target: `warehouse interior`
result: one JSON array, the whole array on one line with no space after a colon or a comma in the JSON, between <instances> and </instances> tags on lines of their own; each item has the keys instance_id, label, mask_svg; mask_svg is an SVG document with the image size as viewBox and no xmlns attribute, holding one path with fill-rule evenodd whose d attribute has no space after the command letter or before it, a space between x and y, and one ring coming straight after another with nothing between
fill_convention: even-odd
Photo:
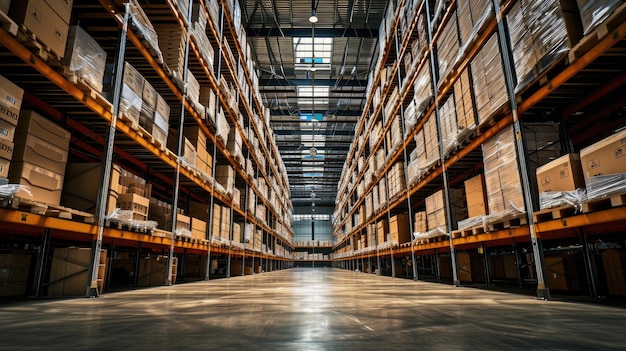
<instances>
[{"instance_id":1,"label":"warehouse interior","mask_svg":"<svg viewBox=\"0 0 626 351\"><path fill-rule=\"evenodd\" d=\"M352 283L361 279L389 284L435 283L433 290L472 287L479 291L498 290L549 300L562 298L623 304L626 286L626 3L619 0L165 0L0 0L0 301L10 304L74 297L128 296L200 288L239 279L252 290L262 277L291 277L304 285L308 276L322 292L324 279L339 284L328 272L334 272Z\"/></svg>"}]
</instances>

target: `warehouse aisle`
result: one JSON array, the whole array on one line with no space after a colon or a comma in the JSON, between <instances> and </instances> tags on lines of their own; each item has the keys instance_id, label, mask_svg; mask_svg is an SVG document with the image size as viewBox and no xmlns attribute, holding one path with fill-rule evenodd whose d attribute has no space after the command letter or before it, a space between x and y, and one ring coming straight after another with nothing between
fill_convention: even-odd
<instances>
[{"instance_id":1,"label":"warehouse aisle","mask_svg":"<svg viewBox=\"0 0 626 351\"><path fill-rule=\"evenodd\" d=\"M542 301L523 296L436 284L403 280L332 269L304 269L300 268L258 275L109 294L100 299L47 300L0 306L0 339L5 350L59 349L68 350L108 350L112 349L153 350L401 350L573 349L596 350L622 349L626 342L623 327L626 323L626 312L622 309L592 305Z\"/></svg>"}]
</instances>

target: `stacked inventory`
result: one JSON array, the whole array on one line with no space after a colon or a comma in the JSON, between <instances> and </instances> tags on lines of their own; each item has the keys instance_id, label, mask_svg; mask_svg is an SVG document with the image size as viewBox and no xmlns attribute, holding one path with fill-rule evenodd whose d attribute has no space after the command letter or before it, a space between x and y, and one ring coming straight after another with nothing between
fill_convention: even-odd
<instances>
[{"instance_id":1,"label":"stacked inventory","mask_svg":"<svg viewBox=\"0 0 626 351\"><path fill-rule=\"evenodd\" d=\"M23 90L2 76L0 76L0 178L7 178L9 170L10 162L13 156L14 150L14 139L15 129L19 118L23 94Z\"/></svg>"},{"instance_id":2,"label":"stacked inventory","mask_svg":"<svg viewBox=\"0 0 626 351\"><path fill-rule=\"evenodd\" d=\"M470 63L473 80L473 89L475 93L476 105L478 121L479 126L486 123L508 101L503 69L498 47L498 39L494 33Z\"/></svg>"},{"instance_id":3,"label":"stacked inventory","mask_svg":"<svg viewBox=\"0 0 626 351\"><path fill-rule=\"evenodd\" d=\"M69 132L33 111L24 110L20 115L14 138L15 147L8 178L10 183L22 185L28 188L16 191L15 196L54 205L60 205L63 182L68 155L70 136Z\"/></svg>"},{"instance_id":4,"label":"stacked inventory","mask_svg":"<svg viewBox=\"0 0 626 351\"><path fill-rule=\"evenodd\" d=\"M28 279L32 259L32 255L18 252L8 252L0 253L0 297L25 295L27 289Z\"/></svg>"}]
</instances>

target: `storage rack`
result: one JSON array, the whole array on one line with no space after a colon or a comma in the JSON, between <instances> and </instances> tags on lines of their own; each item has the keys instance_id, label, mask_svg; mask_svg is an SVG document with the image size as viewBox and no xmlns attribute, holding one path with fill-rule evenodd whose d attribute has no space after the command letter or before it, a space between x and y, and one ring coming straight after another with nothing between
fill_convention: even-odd
<instances>
[{"instance_id":1,"label":"storage rack","mask_svg":"<svg viewBox=\"0 0 626 351\"><path fill-rule=\"evenodd\" d=\"M625 69L616 62L624 59L625 7L622 3L610 16L532 80L517 90L506 18L517 0L482 2L491 9L476 22L470 39L464 44L457 40L458 52L445 75L438 77L438 43L450 21L457 21L461 5L476 6L477 1L414 1L406 0L390 5L380 31L381 50L375 72L370 77L367 101L344 167L334 215L334 256L335 266L397 276L449 279L455 284L477 281L493 284L492 260L506 250L514 256L515 282L521 286L526 282L536 284L538 297L549 297L548 285L543 276L552 270L544 263L544 253L581 246L585 257L588 292L597 297L603 293L591 252L590 237L624 241L619 235L626 223L626 208L616 207L581 213L569 212L538 218L537 193L530 181L523 182L527 215L486 230L460 232L450 214L453 203L449 192L469 177L483 173L481 146L505 128L514 126L520 146L525 141L524 122L542 120L562 121L550 113L563 111L563 120L615 90ZM490 116L487 122L466 135L450 152L445 153L440 141L440 157L415 181L411 182L408 152L416 146L415 138L432 118L436 120L438 141L443 139L440 110L453 93L455 83L492 36L496 38L506 74L507 101ZM408 214L410 233L414 232L413 215L424 207L424 200L438 190L444 190L447 230L443 235L397 243L377 241L377 225L388 223L394 214ZM405 185L399 193L390 195L386 186L387 201L369 214L365 212L375 187L389 179L393 164L401 162ZM413 87L421 70L426 70L431 80L431 100L411 117L406 111L414 92ZM586 133L578 133L574 145L576 150L626 124L623 118L617 118L605 125L598 125ZM394 148L386 137L396 116L402 119L402 138L399 148ZM482 277L473 279L467 277L469 254L479 253ZM529 155L527 151L517 154L523 177L532 180L534 170L527 166ZM383 149L387 157L370 175L368 167L379 149ZM575 122L587 127L603 114L599 113ZM476 92L472 91L472 118L476 118ZM412 53L409 47L417 38L422 47ZM563 122L561 133L566 135L573 128ZM407 68L404 63L407 55L412 56L412 64ZM623 106L623 100L612 104L614 109ZM572 152L567 142L562 153ZM529 271L522 275L523 260ZM523 258L522 251L535 254ZM397 101L393 95L396 87L398 95ZM381 130L375 135L375 127Z\"/></svg>"},{"instance_id":2,"label":"storage rack","mask_svg":"<svg viewBox=\"0 0 626 351\"><path fill-rule=\"evenodd\" d=\"M159 198L174 204L175 209L186 208L190 199L207 205L206 240L191 240L168 233L137 232L126 229L72 221L6 208L0 209L0 218L8 234L5 243L38 247L36 276L30 293L39 296L45 294L46 280L46 257L51 249L51 241L58 245L91 244L95 252L105 246L110 254L109 264L113 263L116 248L135 256L135 274L141 257L160 254L167 258L172 276L168 275L158 284L174 284L176 279L176 256L184 260L178 266L178 277L185 279L184 267L190 254L204 262L196 278L207 279L218 270L214 265L226 264L223 275L258 273L262 271L286 268L292 256L291 207L288 184L269 124L262 118L267 114L254 87L256 76L248 62L244 34L238 31L240 19L235 19L236 4L231 1L167 1L159 5L141 5L149 18L156 23L179 26L186 35L184 77L176 77L162 61L142 32L135 26L128 25L127 5L115 1L75 2L72 12L73 21L80 24L106 51L110 61L116 61L119 68L126 61L132 64L170 105L170 130L177 134L177 147L173 151L153 141L152 137L116 116L117 107L92 90L71 82L62 75L63 65L40 49L33 38L22 39L4 30L0 30L3 62L0 66L0 73L25 89L25 105L41 112L72 132L72 159L93 162L106 158L107 152L112 154L117 164L146 178ZM187 127L199 126L213 147L213 171L219 165L230 165L235 171L235 187L245 192L242 203L217 189L214 180L206 178L183 160L183 131ZM222 108L231 128L242 136L243 162L230 154L224 142L218 137L215 124L207 120L207 113L188 98L186 89L188 68L203 86L209 87L217 95L216 114ZM213 66L202 56L197 39L190 34L192 10L194 3L207 18L206 34L215 53ZM230 210L229 238L225 240L212 233L214 203ZM242 222L241 237L251 225L250 241L233 242L233 224ZM105 208L96 209L96 219L104 224ZM102 276L93 262L89 271L101 281ZM234 87L228 91L219 83L222 76L224 81L232 82ZM119 91L122 83L118 78L111 91ZM265 195L257 183L257 178L265 184ZM177 223L177 210L172 212L172 223ZM257 206L263 206L267 214L257 213ZM106 185L111 173L103 172ZM101 256L92 254L97 265ZM252 193L257 201L248 201ZM104 168L111 168L111 162L105 163ZM239 267L231 271L231 264Z\"/></svg>"}]
</instances>

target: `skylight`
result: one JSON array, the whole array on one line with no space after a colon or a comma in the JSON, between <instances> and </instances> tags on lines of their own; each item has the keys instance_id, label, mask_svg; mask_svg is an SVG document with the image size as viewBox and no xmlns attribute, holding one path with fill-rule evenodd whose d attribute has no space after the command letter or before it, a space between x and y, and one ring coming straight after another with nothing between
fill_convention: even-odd
<instances>
[{"instance_id":1,"label":"skylight","mask_svg":"<svg viewBox=\"0 0 626 351\"><path fill-rule=\"evenodd\" d=\"M313 97L316 107L319 103L319 105L328 104L329 91L330 87L326 86L297 86L298 101L298 105L313 105Z\"/></svg>"},{"instance_id":2,"label":"skylight","mask_svg":"<svg viewBox=\"0 0 626 351\"><path fill-rule=\"evenodd\" d=\"M324 69L326 70L330 69L333 39L332 37L327 38L293 37L295 63L296 69L310 69L313 65L313 61L315 64L315 68L320 70Z\"/></svg>"}]
</instances>

